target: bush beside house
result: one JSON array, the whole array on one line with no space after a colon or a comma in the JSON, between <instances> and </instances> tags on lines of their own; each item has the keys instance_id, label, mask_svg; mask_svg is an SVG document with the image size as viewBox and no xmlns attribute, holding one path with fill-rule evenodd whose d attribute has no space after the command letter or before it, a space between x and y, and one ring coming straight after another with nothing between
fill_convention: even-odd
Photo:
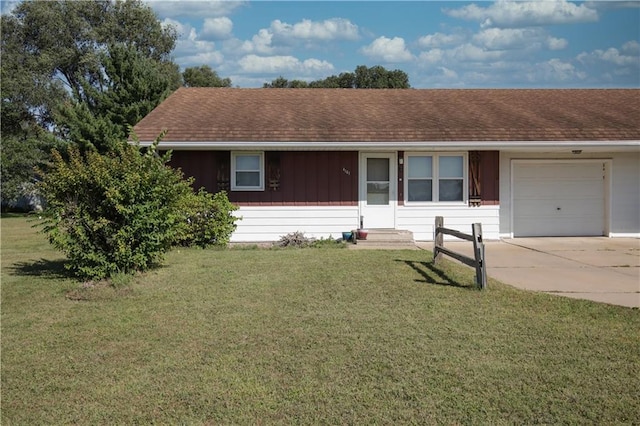
<instances>
[{"instance_id":1,"label":"bush beside house","mask_svg":"<svg viewBox=\"0 0 640 426\"><path fill-rule=\"evenodd\" d=\"M122 142L110 153L102 155L94 151L81 152L76 146L69 148L66 158L59 151L53 151L53 163L46 172L41 172L43 178L39 187L48 205L43 228L53 246L65 253L68 259L67 268L81 279L104 279L116 274L144 271L158 264L173 244L202 246L226 244L235 228L236 218L231 214L235 208L223 193L212 195L202 191L195 193L191 185L193 179L185 179L181 171L170 168L167 164L171 154L160 156L156 154L156 143L142 152L138 146Z\"/></svg>"}]
</instances>

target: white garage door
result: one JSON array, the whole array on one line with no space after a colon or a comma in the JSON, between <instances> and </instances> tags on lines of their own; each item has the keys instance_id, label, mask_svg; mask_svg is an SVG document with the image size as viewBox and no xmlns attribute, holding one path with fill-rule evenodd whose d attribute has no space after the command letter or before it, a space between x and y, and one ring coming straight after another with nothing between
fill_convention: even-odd
<instances>
[{"instance_id":1,"label":"white garage door","mask_svg":"<svg viewBox=\"0 0 640 426\"><path fill-rule=\"evenodd\" d=\"M571 162L514 162L513 171L513 203L514 237L537 236L599 236L604 234L605 226L605 164L601 162L592 162L575 161Z\"/></svg>"}]
</instances>

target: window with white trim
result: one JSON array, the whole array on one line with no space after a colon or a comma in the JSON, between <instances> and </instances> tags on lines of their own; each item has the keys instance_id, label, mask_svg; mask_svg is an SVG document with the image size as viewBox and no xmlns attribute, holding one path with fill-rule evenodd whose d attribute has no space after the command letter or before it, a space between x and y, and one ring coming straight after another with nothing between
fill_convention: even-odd
<instances>
[{"instance_id":1,"label":"window with white trim","mask_svg":"<svg viewBox=\"0 0 640 426\"><path fill-rule=\"evenodd\" d=\"M264 191L264 152L231 152L231 190L236 191Z\"/></svg>"},{"instance_id":2,"label":"window with white trim","mask_svg":"<svg viewBox=\"0 0 640 426\"><path fill-rule=\"evenodd\" d=\"M412 155L408 157L407 168L407 201L412 202L428 202L433 201L433 156L424 156Z\"/></svg>"},{"instance_id":3,"label":"window with white trim","mask_svg":"<svg viewBox=\"0 0 640 426\"><path fill-rule=\"evenodd\" d=\"M464 202L466 198L466 156L462 154L430 154L413 153L407 154L406 169L406 202L411 203L448 202Z\"/></svg>"}]
</instances>

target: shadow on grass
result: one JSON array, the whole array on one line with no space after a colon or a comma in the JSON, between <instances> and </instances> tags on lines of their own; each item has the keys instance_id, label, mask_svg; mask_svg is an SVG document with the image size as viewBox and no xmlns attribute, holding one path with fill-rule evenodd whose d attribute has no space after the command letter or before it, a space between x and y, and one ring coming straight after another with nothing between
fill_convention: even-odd
<instances>
[{"instance_id":1,"label":"shadow on grass","mask_svg":"<svg viewBox=\"0 0 640 426\"><path fill-rule=\"evenodd\" d=\"M9 267L12 275L25 276L35 276L50 279L57 279L74 278L71 272L65 268L65 260L63 259L50 260L46 259L41 259L39 260L24 262L18 262Z\"/></svg>"},{"instance_id":2,"label":"shadow on grass","mask_svg":"<svg viewBox=\"0 0 640 426\"><path fill-rule=\"evenodd\" d=\"M417 279L414 281L421 283L435 284L435 285L455 287L464 289L473 290L475 286L461 283L452 278L443 271L439 269L430 262L406 260L397 259L396 261L404 263L413 269L421 275L424 279Z\"/></svg>"}]
</instances>

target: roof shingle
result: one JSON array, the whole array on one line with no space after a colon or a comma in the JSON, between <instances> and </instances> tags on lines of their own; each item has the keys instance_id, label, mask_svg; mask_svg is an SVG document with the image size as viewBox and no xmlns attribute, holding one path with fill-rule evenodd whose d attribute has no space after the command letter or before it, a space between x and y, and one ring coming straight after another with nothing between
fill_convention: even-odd
<instances>
[{"instance_id":1,"label":"roof shingle","mask_svg":"<svg viewBox=\"0 0 640 426\"><path fill-rule=\"evenodd\" d=\"M640 140L640 89L449 89L421 90L287 89L188 88L180 88L134 127L141 142L151 141L166 129L165 141L180 142L244 141L267 142L341 142L500 141L575 141Z\"/></svg>"}]
</instances>

